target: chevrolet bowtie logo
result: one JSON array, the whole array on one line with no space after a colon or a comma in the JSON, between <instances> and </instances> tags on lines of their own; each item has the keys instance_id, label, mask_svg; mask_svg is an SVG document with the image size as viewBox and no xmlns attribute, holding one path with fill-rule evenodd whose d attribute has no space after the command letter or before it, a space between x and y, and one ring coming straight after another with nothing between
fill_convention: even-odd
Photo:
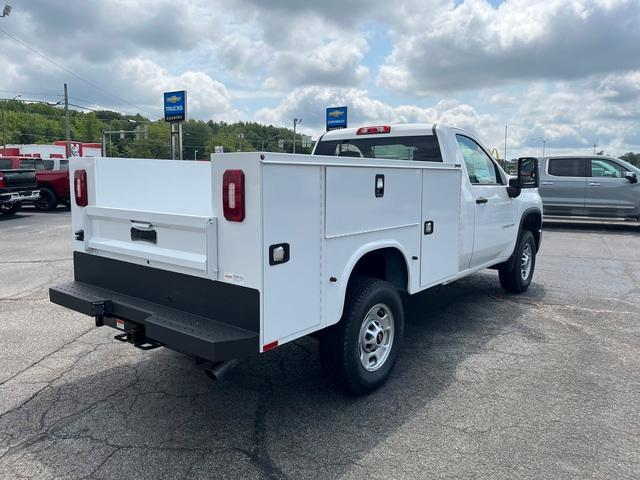
<instances>
[{"instance_id":1,"label":"chevrolet bowtie logo","mask_svg":"<svg viewBox=\"0 0 640 480\"><path fill-rule=\"evenodd\" d=\"M174 95L170 97L167 97L166 101L169 103L176 103L180 101L181 100L181 96Z\"/></svg>"}]
</instances>

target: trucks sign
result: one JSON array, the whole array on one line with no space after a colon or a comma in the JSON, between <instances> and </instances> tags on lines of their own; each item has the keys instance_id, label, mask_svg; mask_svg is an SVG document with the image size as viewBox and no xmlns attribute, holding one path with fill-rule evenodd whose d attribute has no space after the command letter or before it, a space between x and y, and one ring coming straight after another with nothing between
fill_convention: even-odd
<instances>
[{"instance_id":1,"label":"trucks sign","mask_svg":"<svg viewBox=\"0 0 640 480\"><path fill-rule=\"evenodd\" d=\"M346 105L341 107L330 107L326 109L326 130L328 131L338 129L347 128L347 109Z\"/></svg>"},{"instance_id":2,"label":"trucks sign","mask_svg":"<svg viewBox=\"0 0 640 480\"><path fill-rule=\"evenodd\" d=\"M164 92L164 117L165 121L173 123L176 122L181 122L186 120L186 91L176 91L172 92Z\"/></svg>"}]
</instances>

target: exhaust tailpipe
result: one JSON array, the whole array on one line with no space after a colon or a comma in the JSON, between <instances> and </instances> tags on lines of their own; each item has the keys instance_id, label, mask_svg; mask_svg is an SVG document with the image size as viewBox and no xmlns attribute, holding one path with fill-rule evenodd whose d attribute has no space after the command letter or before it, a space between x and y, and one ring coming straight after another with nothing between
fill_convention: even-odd
<instances>
[{"instance_id":1,"label":"exhaust tailpipe","mask_svg":"<svg viewBox=\"0 0 640 480\"><path fill-rule=\"evenodd\" d=\"M238 365L239 361L240 360L234 359L228 361L218 362L210 365L204 369L205 373L210 379L215 381L220 379L224 375Z\"/></svg>"}]
</instances>

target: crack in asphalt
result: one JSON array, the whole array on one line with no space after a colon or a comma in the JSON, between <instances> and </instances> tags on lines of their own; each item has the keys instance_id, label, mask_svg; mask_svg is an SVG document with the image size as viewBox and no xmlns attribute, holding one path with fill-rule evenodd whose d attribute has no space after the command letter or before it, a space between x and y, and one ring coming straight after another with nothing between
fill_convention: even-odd
<instances>
[{"instance_id":1,"label":"crack in asphalt","mask_svg":"<svg viewBox=\"0 0 640 480\"><path fill-rule=\"evenodd\" d=\"M88 333L94 329L94 327L90 327L86 329L86 330L62 345L58 348L52 351L46 355L35 361L26 367L12 375L6 379L0 382L0 387L9 382L23 373L32 368L38 365L49 358L65 349L68 346L79 340L80 338ZM1 418L4 413L0 417Z\"/></svg>"},{"instance_id":2,"label":"crack in asphalt","mask_svg":"<svg viewBox=\"0 0 640 480\"><path fill-rule=\"evenodd\" d=\"M263 472L266 477L271 480L285 480L289 478L282 470L275 465L268 452L266 419L267 409L267 404L264 396L272 394L272 386L270 385L265 389L261 390L258 399L255 415L252 437L252 449L247 449L236 446L236 450L248 457L251 462Z\"/></svg>"}]
</instances>

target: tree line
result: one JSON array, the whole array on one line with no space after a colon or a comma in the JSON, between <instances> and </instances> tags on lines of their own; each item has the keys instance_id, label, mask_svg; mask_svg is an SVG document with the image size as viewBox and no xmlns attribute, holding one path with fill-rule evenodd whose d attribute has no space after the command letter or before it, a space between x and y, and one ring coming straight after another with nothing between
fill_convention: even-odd
<instances>
[{"instance_id":1,"label":"tree line","mask_svg":"<svg viewBox=\"0 0 640 480\"><path fill-rule=\"evenodd\" d=\"M170 125L162 120L152 121L141 115L127 115L108 110L85 112L70 109L71 140L86 142L102 142L103 131L132 131L137 133L107 135L106 147L108 156L147 158L171 158ZM225 152L246 151L256 151L293 152L293 133L291 129L252 122L241 122L233 123L193 120L183 122L183 158L208 159L216 146L222 146ZM31 103L14 100L0 101L0 144L48 144L66 138L64 110L58 106L42 103ZM303 135L296 133L296 153L310 153L311 148L302 146Z\"/></svg>"},{"instance_id":2,"label":"tree line","mask_svg":"<svg viewBox=\"0 0 640 480\"><path fill-rule=\"evenodd\" d=\"M71 139L84 142L102 142L102 132L119 130L134 131L138 128L139 133L126 134L123 139L117 134L107 135L107 155L116 157L159 158L171 158L170 125L162 120L152 121L140 115L127 115L108 110L85 112L70 110ZM233 123L193 120L183 123L183 144L184 158L208 159L216 146L222 146L225 152L260 150L291 153L293 146L293 133L291 129L250 122ZM35 143L46 144L65 139L65 115L62 107L43 103L31 103L15 100L0 101L0 144L26 144ZM640 168L640 153L629 152L618 157ZM310 153L311 147L302 148L302 135L296 134L296 151L300 153ZM279 140L284 140L284 144L280 147Z\"/></svg>"}]
</instances>

